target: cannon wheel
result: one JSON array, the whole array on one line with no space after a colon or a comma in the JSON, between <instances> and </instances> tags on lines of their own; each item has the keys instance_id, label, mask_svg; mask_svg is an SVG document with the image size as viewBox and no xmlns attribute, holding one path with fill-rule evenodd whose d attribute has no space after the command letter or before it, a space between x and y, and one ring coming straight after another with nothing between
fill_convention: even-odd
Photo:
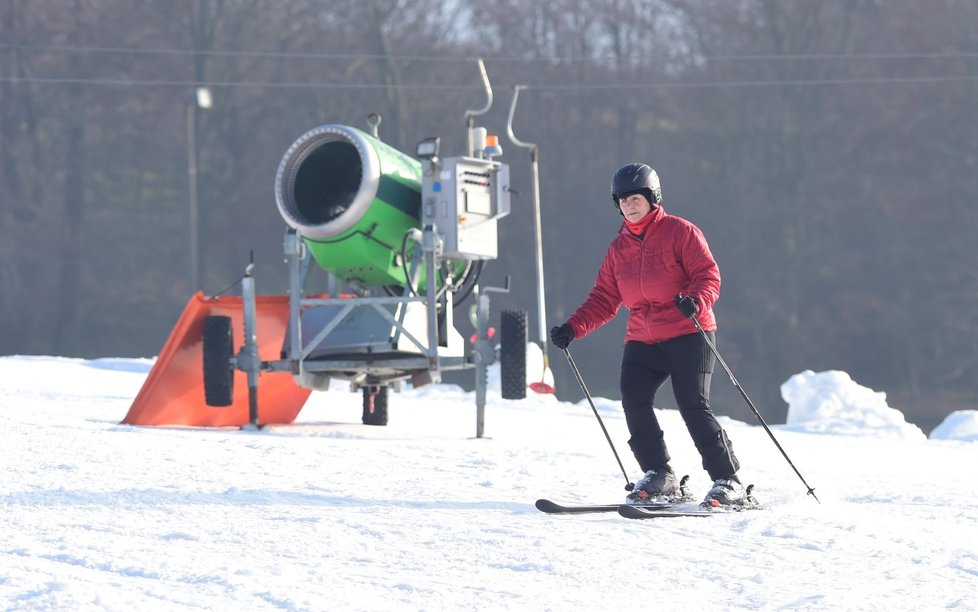
<instances>
[{"instance_id":1,"label":"cannon wheel","mask_svg":"<svg viewBox=\"0 0 978 612\"><path fill-rule=\"evenodd\" d=\"M231 318L227 316L208 316L204 321L203 344L203 374L205 397L206 404L210 406L230 406L232 402L234 381L234 371L231 365L231 358L233 354L233 342Z\"/></svg>"},{"instance_id":2,"label":"cannon wheel","mask_svg":"<svg viewBox=\"0 0 978 612\"><path fill-rule=\"evenodd\" d=\"M526 356L527 334L527 312L520 310L504 310L501 314L501 335L500 364L501 394L503 399L522 399L526 397Z\"/></svg>"},{"instance_id":3,"label":"cannon wheel","mask_svg":"<svg viewBox=\"0 0 978 612\"><path fill-rule=\"evenodd\" d=\"M365 425L386 426L388 419L388 386L369 386L362 389L363 395L363 408L362 421Z\"/></svg>"}]
</instances>

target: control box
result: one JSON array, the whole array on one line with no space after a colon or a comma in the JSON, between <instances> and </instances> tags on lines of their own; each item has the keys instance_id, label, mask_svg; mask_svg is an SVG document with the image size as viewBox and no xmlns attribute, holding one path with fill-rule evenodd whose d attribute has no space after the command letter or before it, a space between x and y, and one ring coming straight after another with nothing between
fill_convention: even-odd
<instances>
[{"instance_id":1,"label":"control box","mask_svg":"<svg viewBox=\"0 0 978 612\"><path fill-rule=\"evenodd\" d=\"M434 225L443 242L441 257L449 259L478 260L495 259L498 254L497 221L510 213L509 165L494 160L470 157L452 157L438 160L425 165L422 189L422 225Z\"/></svg>"}]
</instances>

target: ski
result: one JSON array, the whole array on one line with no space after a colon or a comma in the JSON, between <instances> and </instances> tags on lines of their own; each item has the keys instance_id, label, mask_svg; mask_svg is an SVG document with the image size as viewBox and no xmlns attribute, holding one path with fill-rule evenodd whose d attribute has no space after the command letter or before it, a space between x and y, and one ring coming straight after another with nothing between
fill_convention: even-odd
<instances>
[{"instance_id":1,"label":"ski","mask_svg":"<svg viewBox=\"0 0 978 612\"><path fill-rule=\"evenodd\" d=\"M620 507L630 505L625 503L572 505L562 505L547 499L538 499L535 504L536 508L543 512L551 514L579 514L613 512L618 511ZM693 500L686 486L689 479L689 475L684 475L680 480L680 496L673 499L639 504L634 504L635 506L655 510L666 510L686 505Z\"/></svg>"},{"instance_id":2,"label":"ski","mask_svg":"<svg viewBox=\"0 0 978 612\"><path fill-rule=\"evenodd\" d=\"M661 509L637 505L624 505L618 507L618 514L623 517L631 519L669 518L682 517L699 517L729 514L752 510L757 510L761 508L759 503L752 493L755 485L749 485L746 489L746 499L741 505L721 506L714 500L705 501L692 508L687 505Z\"/></svg>"},{"instance_id":3,"label":"ski","mask_svg":"<svg viewBox=\"0 0 978 612\"><path fill-rule=\"evenodd\" d=\"M692 517L702 517L723 514L725 512L706 510L687 510L676 508L668 508L662 509L650 508L643 506L627 505L623 505L618 507L618 514L623 517L633 519L669 518Z\"/></svg>"},{"instance_id":4,"label":"ski","mask_svg":"<svg viewBox=\"0 0 978 612\"><path fill-rule=\"evenodd\" d=\"M620 503L610 504L563 505L547 499L538 499L535 503L536 508L544 513L553 514L576 514L597 513L616 512L621 507L625 505ZM659 504L649 505L642 507L648 507L654 510L664 510L674 507L674 504L664 503Z\"/></svg>"}]
</instances>

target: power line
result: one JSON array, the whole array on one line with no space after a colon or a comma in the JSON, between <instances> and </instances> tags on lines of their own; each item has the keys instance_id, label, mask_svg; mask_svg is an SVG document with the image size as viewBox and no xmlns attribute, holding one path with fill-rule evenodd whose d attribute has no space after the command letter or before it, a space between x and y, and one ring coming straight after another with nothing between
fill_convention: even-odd
<instances>
[{"instance_id":1,"label":"power line","mask_svg":"<svg viewBox=\"0 0 978 612\"><path fill-rule=\"evenodd\" d=\"M210 50L134 47L104 47L0 44L0 49L31 51L44 51L74 53L173 55L190 56L217 56L286 59L394 59L424 61L475 61L474 57L453 56L360 54L346 53L277 52L263 51Z\"/></svg>"},{"instance_id":2,"label":"power line","mask_svg":"<svg viewBox=\"0 0 978 612\"><path fill-rule=\"evenodd\" d=\"M978 81L978 76L965 75L963 76L902 77L860 78L848 79L843 78L761 80L745 81L726 81L714 82L704 81L653 83L639 83L564 85L527 86L526 90L604 90L608 89L633 90L664 88L717 88L799 86L809 85L813 86L826 85L926 83L957 82L969 82Z\"/></svg>"},{"instance_id":3,"label":"power line","mask_svg":"<svg viewBox=\"0 0 978 612\"><path fill-rule=\"evenodd\" d=\"M126 54L241 57L281 59L371 59L452 62L473 61L476 56L414 55L388 55L382 54L290 52L202 49L184 49L144 47L42 45L2 43L0 49L39 52L85 53L104 54ZM749 61L858 60L954 59L978 58L978 52L960 51L941 51L937 52L878 52L856 53L764 54L699 55L692 58L708 61ZM483 56L486 61L517 62L546 62L551 61L570 62L595 61L616 59L612 56L578 57L546 56L533 58L510 56Z\"/></svg>"},{"instance_id":4,"label":"power line","mask_svg":"<svg viewBox=\"0 0 978 612\"><path fill-rule=\"evenodd\" d=\"M978 58L978 52L956 51L952 52L926 52L866 53L840 54L824 53L802 54L751 54L718 56L703 56L704 59L711 61L784 61L807 60L891 60L914 59L955 59Z\"/></svg>"},{"instance_id":5,"label":"power line","mask_svg":"<svg viewBox=\"0 0 978 612\"><path fill-rule=\"evenodd\" d=\"M369 83L326 83L304 82L246 81L204 81L182 80L151 80L99 78L47 77L31 77L0 77L0 82L42 84L77 84L115 86L172 87L186 87L190 88L203 87L217 88L228 87L296 88L315 89L407 89L432 90L483 90L482 86L468 85L409 84L392 85Z\"/></svg>"},{"instance_id":6,"label":"power line","mask_svg":"<svg viewBox=\"0 0 978 612\"><path fill-rule=\"evenodd\" d=\"M0 82L16 84L69 84L107 86L237 88L249 87L299 89L392 89L429 91L466 90L481 91L483 87L475 85L431 84L404 84L396 85L373 83L327 83L305 82L156 80L98 78L47 77L28 76L24 77L0 77ZM724 88L802 86L894 84L969 82L978 81L978 76L963 75L957 76L905 77L798 79L735 81L702 81L643 83L607 83L599 84L537 85L523 86L526 91L646 90L664 88Z\"/></svg>"}]
</instances>

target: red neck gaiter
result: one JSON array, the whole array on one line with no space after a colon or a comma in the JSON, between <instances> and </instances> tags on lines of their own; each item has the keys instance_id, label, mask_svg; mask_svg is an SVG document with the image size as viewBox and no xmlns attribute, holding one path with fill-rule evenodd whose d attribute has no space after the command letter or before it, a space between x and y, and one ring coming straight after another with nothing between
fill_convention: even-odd
<instances>
[{"instance_id":1,"label":"red neck gaiter","mask_svg":"<svg viewBox=\"0 0 978 612\"><path fill-rule=\"evenodd\" d=\"M630 233L636 236L642 236L647 228L652 222L655 215L653 214L654 209L637 222L631 222L626 219L624 221L625 224Z\"/></svg>"}]
</instances>

